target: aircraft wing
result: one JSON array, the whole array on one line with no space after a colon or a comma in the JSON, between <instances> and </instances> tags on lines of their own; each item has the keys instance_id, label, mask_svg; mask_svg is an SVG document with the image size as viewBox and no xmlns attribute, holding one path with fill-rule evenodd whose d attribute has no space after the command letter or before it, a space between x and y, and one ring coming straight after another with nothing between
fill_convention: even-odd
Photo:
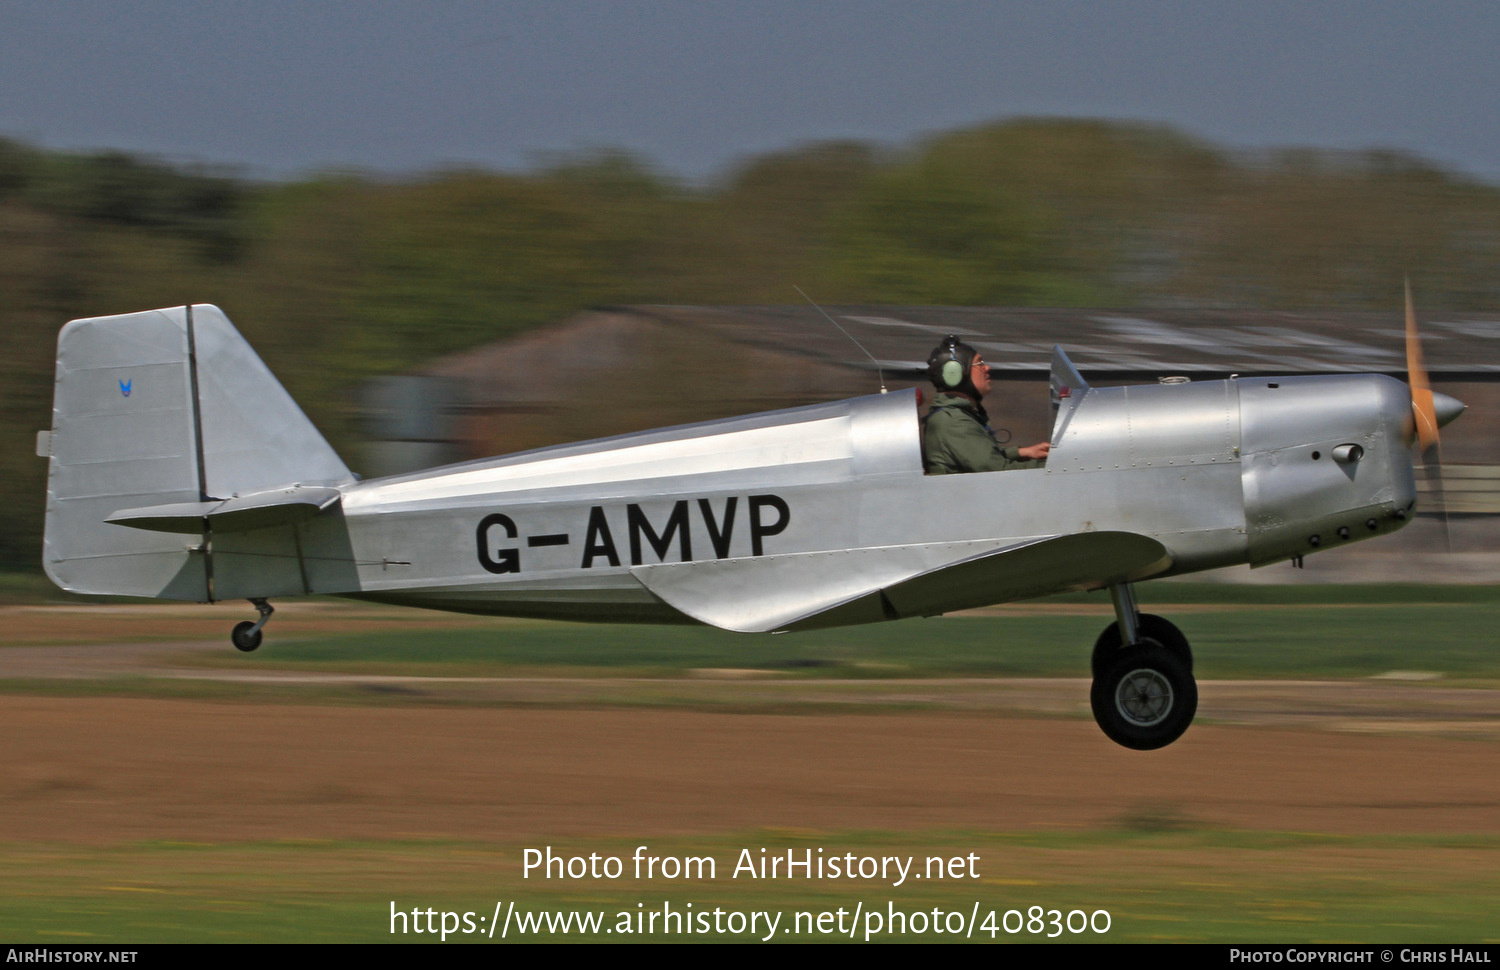
<instances>
[{"instance_id":1,"label":"aircraft wing","mask_svg":"<svg viewBox=\"0 0 1500 970\"><path fill-rule=\"evenodd\" d=\"M935 614L1073 589L1085 589L1146 578L1170 568L1171 556L1158 540L1127 532L1091 532L1073 535L906 545L695 562L650 564L631 568L632 575L662 601L700 622L736 632L786 631Z\"/></svg>"}]
</instances>

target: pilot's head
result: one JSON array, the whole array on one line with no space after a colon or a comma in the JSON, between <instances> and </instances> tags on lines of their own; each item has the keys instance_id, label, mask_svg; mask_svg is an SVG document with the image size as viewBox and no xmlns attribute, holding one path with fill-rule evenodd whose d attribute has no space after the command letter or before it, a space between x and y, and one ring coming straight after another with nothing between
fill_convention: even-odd
<instances>
[{"instance_id":1,"label":"pilot's head","mask_svg":"<svg viewBox=\"0 0 1500 970\"><path fill-rule=\"evenodd\" d=\"M963 342L955 335L948 335L930 355L928 361L929 377L939 392L951 392L964 394L977 400L982 398L990 390L990 377L988 367L976 349Z\"/></svg>"}]
</instances>

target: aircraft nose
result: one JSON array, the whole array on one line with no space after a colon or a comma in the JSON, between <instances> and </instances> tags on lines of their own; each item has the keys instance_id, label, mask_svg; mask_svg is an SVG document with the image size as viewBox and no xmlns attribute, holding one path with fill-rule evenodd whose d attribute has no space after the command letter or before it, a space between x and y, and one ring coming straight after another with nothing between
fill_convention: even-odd
<instances>
[{"instance_id":1,"label":"aircraft nose","mask_svg":"<svg viewBox=\"0 0 1500 970\"><path fill-rule=\"evenodd\" d=\"M1466 409L1466 405L1458 399L1442 393L1432 392L1433 403L1436 422L1439 427L1444 427L1461 415Z\"/></svg>"}]
</instances>

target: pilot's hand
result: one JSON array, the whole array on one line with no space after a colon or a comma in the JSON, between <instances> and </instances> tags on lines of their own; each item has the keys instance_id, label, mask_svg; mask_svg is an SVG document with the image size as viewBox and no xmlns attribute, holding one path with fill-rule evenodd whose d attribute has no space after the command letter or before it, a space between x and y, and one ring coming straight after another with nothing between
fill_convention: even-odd
<instances>
[{"instance_id":1,"label":"pilot's hand","mask_svg":"<svg viewBox=\"0 0 1500 970\"><path fill-rule=\"evenodd\" d=\"M1047 459L1050 451L1050 442L1043 442L1018 449L1019 457L1025 460Z\"/></svg>"}]
</instances>

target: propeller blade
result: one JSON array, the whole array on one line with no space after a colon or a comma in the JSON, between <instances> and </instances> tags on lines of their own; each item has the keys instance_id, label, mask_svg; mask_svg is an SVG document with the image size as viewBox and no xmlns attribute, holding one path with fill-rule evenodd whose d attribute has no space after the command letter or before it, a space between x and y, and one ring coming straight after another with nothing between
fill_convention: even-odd
<instances>
[{"instance_id":1,"label":"propeller blade","mask_svg":"<svg viewBox=\"0 0 1500 970\"><path fill-rule=\"evenodd\" d=\"M1405 283L1405 310L1407 366L1415 427L1416 441L1424 455L1424 461L1429 450L1435 448L1439 440L1437 415L1430 383L1423 359L1410 286L1408 278Z\"/></svg>"},{"instance_id":2,"label":"propeller blade","mask_svg":"<svg viewBox=\"0 0 1500 970\"><path fill-rule=\"evenodd\" d=\"M1439 426L1450 422L1463 408L1461 403L1445 395L1440 395L1444 400L1444 419L1440 422L1435 400L1423 359L1409 280L1405 279L1405 320L1407 364L1416 442L1420 448L1424 470L1431 485L1431 493L1442 512L1444 544L1446 551L1452 551L1447 509L1443 488ZM1459 405L1455 412L1447 402Z\"/></svg>"}]
</instances>

